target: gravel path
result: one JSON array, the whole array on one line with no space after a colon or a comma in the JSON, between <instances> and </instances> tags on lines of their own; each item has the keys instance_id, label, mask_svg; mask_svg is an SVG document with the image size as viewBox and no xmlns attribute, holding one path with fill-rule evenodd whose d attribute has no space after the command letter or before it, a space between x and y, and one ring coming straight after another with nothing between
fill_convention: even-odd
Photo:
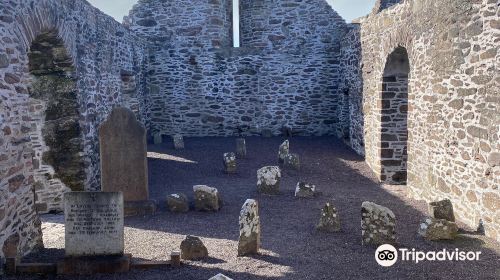
<instances>
[{"instance_id":1,"label":"gravel path","mask_svg":"<svg viewBox=\"0 0 500 280\"><path fill-rule=\"evenodd\" d=\"M207 279L220 272L235 279L455 279L499 279L500 245L480 235L463 235L454 242L426 242L416 234L416 230L426 211L425 203L407 200L404 187L378 185L364 160L333 137L295 137L290 139L291 152L300 154L303 168L300 172L285 170L281 184L283 193L279 196L262 196L256 193L256 169L266 165L276 165L278 147L284 138L252 138L247 138L248 158L238 162L239 174L227 175L222 172L222 153L235 150L235 138L185 138L186 150L175 151L170 143L148 147L152 157L149 161L150 188L151 198L161 201L160 212L153 216L129 218L125 220L125 250L137 259L158 260L167 260L169 252L177 249L186 234L200 236L209 250L210 259L203 262L186 262L182 268L175 270L134 271L123 275L102 275L85 278L79 277L74 279ZM467 251L482 251L481 261L451 262L422 262L418 264L407 262L399 262L391 268L383 268L376 263L374 257L375 248L361 246L360 211L361 203L367 200L389 207L396 214L398 239L401 247L426 251L458 248ZM167 194L182 191L192 198L192 186L196 184L205 184L218 188L225 204L219 213L190 212L186 214L175 214L165 211L164 201ZM248 197L259 200L262 229L262 254L254 257L237 258L238 217L241 206ZM35 257L42 256L45 260L54 259L63 255L64 241L63 216L43 216L44 238L47 249ZM320 208L328 201L332 202L340 212L343 232L331 234L316 232L315 226L319 219ZM295 185L300 180L315 183L323 195L313 199L296 199L293 195Z\"/></svg>"}]
</instances>

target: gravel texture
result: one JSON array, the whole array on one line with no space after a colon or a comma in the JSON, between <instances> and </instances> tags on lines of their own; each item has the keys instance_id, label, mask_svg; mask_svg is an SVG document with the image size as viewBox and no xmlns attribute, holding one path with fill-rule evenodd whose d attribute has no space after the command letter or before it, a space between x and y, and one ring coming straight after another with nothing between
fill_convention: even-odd
<instances>
[{"instance_id":1,"label":"gravel texture","mask_svg":"<svg viewBox=\"0 0 500 280\"><path fill-rule=\"evenodd\" d=\"M236 138L185 138L186 150L175 150L169 138L163 145L150 145L149 174L151 198L158 200L161 209L155 216L125 218L125 252L133 254L134 258L146 260L167 260L170 252L178 249L181 242L187 234L200 236L209 251L210 258L205 261L184 262L182 268L144 271L133 271L127 274L68 278L73 279L207 279L221 272L234 279L452 279L499 279L500 248L498 243L469 231L452 242L430 242L417 235L417 230L427 211L426 203L406 199L404 186L379 186L364 160L333 137L290 137L290 152L300 154L301 171L283 170L280 196L258 195L256 188L256 170L267 165L277 165L278 147L284 138L265 138L251 137L246 139L248 152L247 159L238 159L238 174L223 173L222 153L236 151ZM361 247L360 211L362 202L367 200L388 207L395 213L397 222L396 229L399 246L425 251L459 248L466 251L482 251L480 261L421 262L417 264L409 262L399 262L389 268L380 267L374 260L375 247ZM237 240L239 235L238 218L241 207L248 197L259 201L262 232L262 249L260 255L252 257L237 257ZM183 192L193 199L192 186L201 184L218 188L223 200L223 208L217 213L208 213L191 211L187 213L171 213L166 210L165 202L167 194ZM43 217L44 241L47 249L26 258L48 261L57 259L64 255L64 229L62 216L47 215ZM342 225L341 233L319 233L315 228L319 220L321 208L329 201L338 209ZM307 199L300 199L293 196L298 180L316 185L321 195ZM32 276L18 279L37 279Z\"/></svg>"}]
</instances>

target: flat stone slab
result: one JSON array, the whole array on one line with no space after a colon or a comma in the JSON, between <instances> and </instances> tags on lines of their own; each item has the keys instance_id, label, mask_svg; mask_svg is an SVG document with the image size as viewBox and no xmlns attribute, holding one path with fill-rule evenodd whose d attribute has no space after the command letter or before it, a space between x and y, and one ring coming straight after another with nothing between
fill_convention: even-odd
<instances>
[{"instance_id":1,"label":"flat stone slab","mask_svg":"<svg viewBox=\"0 0 500 280\"><path fill-rule=\"evenodd\" d=\"M123 192L124 201L144 201L149 199L148 184L147 157L147 148L146 131L144 127L136 118L133 112L126 108L114 108L106 121L102 123L99 129L100 152L101 168L101 181L102 191L107 192Z\"/></svg>"},{"instance_id":2,"label":"flat stone slab","mask_svg":"<svg viewBox=\"0 0 500 280\"><path fill-rule=\"evenodd\" d=\"M96 256L103 255L123 255L124 251L124 205L122 193L90 192L69 192L64 195L65 229L65 256L70 257Z\"/></svg>"}]
</instances>

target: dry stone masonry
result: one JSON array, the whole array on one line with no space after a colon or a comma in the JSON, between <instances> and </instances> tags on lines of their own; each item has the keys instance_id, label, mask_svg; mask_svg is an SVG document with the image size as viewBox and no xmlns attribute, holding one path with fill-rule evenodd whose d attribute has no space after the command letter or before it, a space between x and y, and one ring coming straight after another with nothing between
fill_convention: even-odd
<instances>
[{"instance_id":1,"label":"dry stone masonry","mask_svg":"<svg viewBox=\"0 0 500 280\"><path fill-rule=\"evenodd\" d=\"M410 197L431 202L449 198L456 220L472 227L482 225L487 236L500 241L500 145L500 111L498 67L500 26L497 0L379 0L370 14L348 25L324 0L240 1L241 48L232 48L232 1L185 1L139 0L121 25L83 0L11 0L0 2L0 192L0 245L19 236L15 251L21 257L41 244L39 213L62 210L62 197L67 191L101 191L101 174L98 129L115 107L130 108L157 144L162 135L206 136L291 135L335 135L361 154L382 183L407 184ZM277 191L279 177L274 176L270 185L264 177L261 186Z\"/></svg>"}]
</instances>

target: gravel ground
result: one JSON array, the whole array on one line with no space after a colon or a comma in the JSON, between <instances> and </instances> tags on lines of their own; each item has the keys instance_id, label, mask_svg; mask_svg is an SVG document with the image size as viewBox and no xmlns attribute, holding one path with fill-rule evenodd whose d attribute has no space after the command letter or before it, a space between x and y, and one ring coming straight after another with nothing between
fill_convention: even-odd
<instances>
[{"instance_id":1,"label":"gravel ground","mask_svg":"<svg viewBox=\"0 0 500 280\"><path fill-rule=\"evenodd\" d=\"M163 145L150 145L149 174L151 198L160 201L160 210L155 216L125 218L125 250L137 259L152 260L167 260L170 251L179 249L180 243L187 234L201 237L208 249L211 258L202 262L185 262L182 268L132 272L120 275L100 275L73 279L207 279L220 272L234 279L440 279L500 279L500 245L490 239L474 234L464 234L453 242L426 242L415 233L426 212L426 204L405 198L405 186L379 186L364 160L333 137L295 137L290 139L291 152L300 154L303 168L301 172L284 170L281 187L283 193L278 196L263 196L256 193L256 169L266 165L276 165L278 147L284 138L247 138L248 158L238 161L239 174L229 175L222 173L222 153L235 150L235 138L185 138L186 150L175 151L170 140ZM449 250L482 251L480 261L412 262L399 262L391 268L383 268L376 263L374 257L375 247L361 247L360 211L361 203L367 200L389 207L396 215L399 247L426 251ZM190 212L185 214L175 214L167 212L164 204L166 195L176 192L183 192L192 198L192 185L204 184L218 188L225 204L219 213ZM260 255L253 257L237 257L238 219L240 209L247 197L259 200L262 229L262 250ZM64 253L64 228L62 216L47 215L43 217L44 239L47 250L29 257L46 261L60 258ZM328 201L333 202L339 212L342 222L342 232L330 234L317 232L314 227L319 220L320 208ZM315 183L323 195L312 199L296 199L293 195L295 185L300 180ZM31 276L18 279L35 279Z\"/></svg>"}]
</instances>

